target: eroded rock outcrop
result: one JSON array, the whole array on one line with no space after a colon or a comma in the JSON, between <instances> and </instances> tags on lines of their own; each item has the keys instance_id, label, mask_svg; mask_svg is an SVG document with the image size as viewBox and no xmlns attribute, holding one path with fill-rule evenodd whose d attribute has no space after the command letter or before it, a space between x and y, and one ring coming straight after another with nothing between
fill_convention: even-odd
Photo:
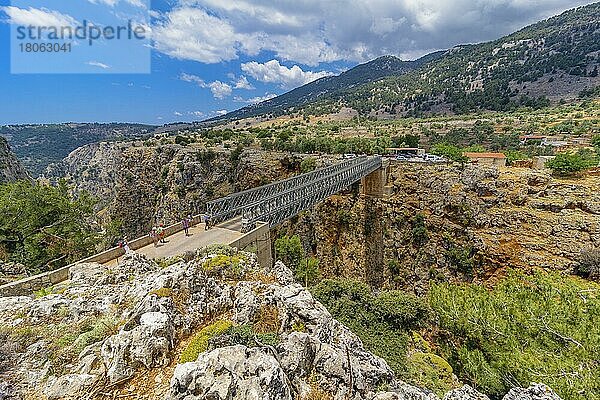
<instances>
[{"instance_id":1,"label":"eroded rock outcrop","mask_svg":"<svg viewBox=\"0 0 600 400\"><path fill-rule=\"evenodd\" d=\"M392 165L389 177L390 195L382 198L364 198L353 193L332 196L309 213L305 213L281 228L284 233L300 235L305 247L316 253L323 265L322 272L329 277L346 276L366 281L375 286L389 286L412 290L419 294L426 292L430 281L461 280L486 281L500 275L505 267L522 269L537 268L572 271L578 266L580 250L588 248L600 248L600 177L591 176L580 179L555 179L546 171L514 168L496 169L473 165L465 166L397 163Z\"/></svg>"},{"instance_id":2,"label":"eroded rock outcrop","mask_svg":"<svg viewBox=\"0 0 600 400\"><path fill-rule=\"evenodd\" d=\"M14 154L12 153L7 141L2 137L0 137L0 184L20 180L29 180L30 178L22 165Z\"/></svg>"}]
</instances>

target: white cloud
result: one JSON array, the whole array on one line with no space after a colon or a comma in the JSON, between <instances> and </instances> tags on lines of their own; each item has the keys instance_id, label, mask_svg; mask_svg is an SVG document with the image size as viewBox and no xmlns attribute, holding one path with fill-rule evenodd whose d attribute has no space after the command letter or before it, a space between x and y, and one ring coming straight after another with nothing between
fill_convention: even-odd
<instances>
[{"instance_id":1,"label":"white cloud","mask_svg":"<svg viewBox=\"0 0 600 400\"><path fill-rule=\"evenodd\" d=\"M231 86L227 84L217 80L208 84L208 86L210 89L214 97L218 99L223 99L226 97L230 96L232 92L232 88Z\"/></svg>"},{"instance_id":2,"label":"white cloud","mask_svg":"<svg viewBox=\"0 0 600 400\"><path fill-rule=\"evenodd\" d=\"M262 64L255 61L241 64L241 70L260 82L269 83L275 83L280 85L285 88L291 88L300 86L326 76L332 75L332 72L323 71L317 72L307 71L303 71L299 66L295 65L290 68L280 64L278 60L272 60Z\"/></svg>"},{"instance_id":3,"label":"white cloud","mask_svg":"<svg viewBox=\"0 0 600 400\"><path fill-rule=\"evenodd\" d=\"M16 25L29 26L52 27L74 26L78 23L74 18L69 15L60 13L60 12L43 8L40 9L31 7L24 9L12 6L0 7L9 17L9 22Z\"/></svg>"},{"instance_id":4,"label":"white cloud","mask_svg":"<svg viewBox=\"0 0 600 400\"><path fill-rule=\"evenodd\" d=\"M201 118L205 116L205 113L201 111L192 111L187 114L194 116L195 117Z\"/></svg>"},{"instance_id":5,"label":"white cloud","mask_svg":"<svg viewBox=\"0 0 600 400\"><path fill-rule=\"evenodd\" d=\"M217 80L213 82L207 83L201 78L197 76L192 74L182 73L179 78L184 81L189 82L196 83L199 87L204 88L209 88L216 99L223 99L231 95L232 91L232 87L228 84Z\"/></svg>"},{"instance_id":6,"label":"white cloud","mask_svg":"<svg viewBox=\"0 0 600 400\"><path fill-rule=\"evenodd\" d=\"M220 116L227 114L229 112L226 110L218 110L213 112L215 115Z\"/></svg>"},{"instance_id":7,"label":"white cloud","mask_svg":"<svg viewBox=\"0 0 600 400\"><path fill-rule=\"evenodd\" d=\"M92 66L98 67L104 69L108 69L112 68L108 65L97 61L89 61L85 64Z\"/></svg>"},{"instance_id":8,"label":"white cloud","mask_svg":"<svg viewBox=\"0 0 600 400\"><path fill-rule=\"evenodd\" d=\"M228 22L207 14L203 9L189 8L177 8L166 14L152 29L155 49L175 58L193 60L205 63L215 63L237 59L236 35L233 27Z\"/></svg>"},{"instance_id":9,"label":"white cloud","mask_svg":"<svg viewBox=\"0 0 600 400\"><path fill-rule=\"evenodd\" d=\"M233 1L211 0L178 0L176 7L162 16L155 36L157 49L176 58L195 60L206 63L215 63L237 59L240 55L255 56L262 51L272 52L279 59L310 66L336 61L364 61L386 54L394 54L404 58L415 58L433 49L451 48L457 44L478 42L497 38L524 26L578 5L589 4L595 0L546 0L542 1L520 0L346 0L333 1L313 0L237 0Z\"/></svg>"},{"instance_id":10,"label":"white cloud","mask_svg":"<svg viewBox=\"0 0 600 400\"><path fill-rule=\"evenodd\" d=\"M113 7L118 4L120 0L87 0L91 3L96 4L102 4L107 5L111 7ZM126 0L124 1L134 6L142 8L146 8L146 4L141 0Z\"/></svg>"},{"instance_id":11,"label":"white cloud","mask_svg":"<svg viewBox=\"0 0 600 400\"><path fill-rule=\"evenodd\" d=\"M254 88L248 81L246 77L245 76L241 76L237 81L235 81L234 89L238 89L253 90Z\"/></svg>"},{"instance_id":12,"label":"white cloud","mask_svg":"<svg viewBox=\"0 0 600 400\"><path fill-rule=\"evenodd\" d=\"M182 116L184 115L180 112L176 111L174 113L175 116Z\"/></svg>"},{"instance_id":13,"label":"white cloud","mask_svg":"<svg viewBox=\"0 0 600 400\"><path fill-rule=\"evenodd\" d=\"M258 96L247 99L245 99L239 96L235 97L234 99L236 102L252 104L255 104L275 98L278 95L270 93L268 93L263 96Z\"/></svg>"}]
</instances>

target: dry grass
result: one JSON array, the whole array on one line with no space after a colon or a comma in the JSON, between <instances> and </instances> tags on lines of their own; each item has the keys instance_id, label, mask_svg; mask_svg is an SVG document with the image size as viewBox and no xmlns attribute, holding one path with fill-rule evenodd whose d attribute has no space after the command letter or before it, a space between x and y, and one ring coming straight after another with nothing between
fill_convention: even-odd
<instances>
[{"instance_id":1,"label":"dry grass","mask_svg":"<svg viewBox=\"0 0 600 400\"><path fill-rule=\"evenodd\" d=\"M275 333L279 331L279 316L277 307L270 305L261 305L256 317L256 320L254 324L254 329L256 333Z\"/></svg>"}]
</instances>

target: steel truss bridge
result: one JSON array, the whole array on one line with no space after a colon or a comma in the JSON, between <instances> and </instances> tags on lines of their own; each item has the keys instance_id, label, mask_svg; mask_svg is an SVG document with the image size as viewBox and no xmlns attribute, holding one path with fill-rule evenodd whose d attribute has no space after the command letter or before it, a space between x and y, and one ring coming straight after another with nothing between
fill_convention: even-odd
<instances>
[{"instance_id":1,"label":"steel truss bridge","mask_svg":"<svg viewBox=\"0 0 600 400\"><path fill-rule=\"evenodd\" d=\"M362 156L343 161L337 164L252 189L240 192L212 201L207 204L208 215L212 224L236 218L242 216L242 231L246 231L255 225L257 221L268 222L273 227L296 215L302 211L311 208L328 197L350 186L364 177L382 167L382 158L377 156L373 157Z\"/></svg>"}]
</instances>

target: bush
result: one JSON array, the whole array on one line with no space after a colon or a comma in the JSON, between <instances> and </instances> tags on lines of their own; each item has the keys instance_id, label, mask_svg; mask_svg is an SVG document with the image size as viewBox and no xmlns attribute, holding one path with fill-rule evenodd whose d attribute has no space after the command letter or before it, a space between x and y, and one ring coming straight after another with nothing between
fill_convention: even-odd
<instances>
[{"instance_id":1,"label":"bush","mask_svg":"<svg viewBox=\"0 0 600 400\"><path fill-rule=\"evenodd\" d=\"M211 344L214 343L219 346L224 346L243 345L247 347L256 347L265 345L276 346L279 342L279 338L277 334L272 332L268 333L260 333L256 331L256 327L251 324L240 325L232 326L221 335L211 340Z\"/></svg>"},{"instance_id":2,"label":"bush","mask_svg":"<svg viewBox=\"0 0 600 400\"><path fill-rule=\"evenodd\" d=\"M577 272L581 275L588 278L597 279L600 275L600 249L596 248L586 248L588 249L583 249L580 253L579 263L577 267Z\"/></svg>"},{"instance_id":3,"label":"bush","mask_svg":"<svg viewBox=\"0 0 600 400\"><path fill-rule=\"evenodd\" d=\"M418 213L412 220L412 237L414 244L421 245L425 243L429 240L429 233L426 226L425 221L425 217L422 213Z\"/></svg>"},{"instance_id":4,"label":"bush","mask_svg":"<svg viewBox=\"0 0 600 400\"><path fill-rule=\"evenodd\" d=\"M275 245L276 256L280 260L289 268L294 271L295 271L303 258L304 252L300 239L297 235L291 236L293 237L285 236L276 240Z\"/></svg>"},{"instance_id":5,"label":"bush","mask_svg":"<svg viewBox=\"0 0 600 400\"><path fill-rule=\"evenodd\" d=\"M243 265L247 262L246 258L242 255L236 255L232 256L220 254L203 261L202 269L211 276L218 276L224 279L240 279L244 271Z\"/></svg>"},{"instance_id":6,"label":"bush","mask_svg":"<svg viewBox=\"0 0 600 400\"><path fill-rule=\"evenodd\" d=\"M597 322L600 317L600 285L577 278L565 277L557 273L536 272L532 273L509 271L508 276L492 290L473 284L454 285L450 284L432 285L429 295L430 304L433 310L438 332L436 340L441 356L448 360L459 378L494 398L501 398L512 386L526 386L530 383L542 380L556 391L564 399L593 398L600 390L600 370L597 363L600 358L600 327Z\"/></svg>"},{"instance_id":7,"label":"bush","mask_svg":"<svg viewBox=\"0 0 600 400\"><path fill-rule=\"evenodd\" d=\"M314 296L325 305L335 318L347 326L360 337L367 349L385 360L399 377L408 378L407 355L408 332L412 329L422 326L428 315L428 308L426 304L414 296L397 291L383 292L375 296L367 285L361 282L352 280L333 280L327 279L310 289Z\"/></svg>"},{"instance_id":8,"label":"bush","mask_svg":"<svg viewBox=\"0 0 600 400\"><path fill-rule=\"evenodd\" d=\"M197 360L199 354L207 350L208 348L209 340L214 337L225 333L232 325L231 321L219 320L212 324L205 327L192 338L186 348L182 352L180 356L180 363L192 362Z\"/></svg>"},{"instance_id":9,"label":"bush","mask_svg":"<svg viewBox=\"0 0 600 400\"><path fill-rule=\"evenodd\" d=\"M436 155L445 157L448 159L453 161L458 162L464 163L468 161L468 158L463 155L463 150L457 146L443 143L438 143L431 148L430 153Z\"/></svg>"},{"instance_id":10,"label":"bush","mask_svg":"<svg viewBox=\"0 0 600 400\"><path fill-rule=\"evenodd\" d=\"M319 264L319 260L313 257L309 257L303 259L296 268L294 272L295 277L298 281L303 282L306 287L310 286L316 283L320 276Z\"/></svg>"},{"instance_id":11,"label":"bush","mask_svg":"<svg viewBox=\"0 0 600 400\"><path fill-rule=\"evenodd\" d=\"M571 153L558 153L555 158L546 162L546 166L552 170L555 175L562 176L572 176L594 165L595 161L585 157L581 154L577 153L569 154Z\"/></svg>"},{"instance_id":12,"label":"bush","mask_svg":"<svg viewBox=\"0 0 600 400\"><path fill-rule=\"evenodd\" d=\"M415 352L408 357L409 370L414 384L433 391L441 398L446 393L453 388L454 384L453 373L453 369L447 361L440 357L432 353Z\"/></svg>"},{"instance_id":13,"label":"bush","mask_svg":"<svg viewBox=\"0 0 600 400\"><path fill-rule=\"evenodd\" d=\"M307 158L303 159L300 165L300 169L301 173L307 173L312 171L316 169L316 159L312 157Z\"/></svg>"}]
</instances>

